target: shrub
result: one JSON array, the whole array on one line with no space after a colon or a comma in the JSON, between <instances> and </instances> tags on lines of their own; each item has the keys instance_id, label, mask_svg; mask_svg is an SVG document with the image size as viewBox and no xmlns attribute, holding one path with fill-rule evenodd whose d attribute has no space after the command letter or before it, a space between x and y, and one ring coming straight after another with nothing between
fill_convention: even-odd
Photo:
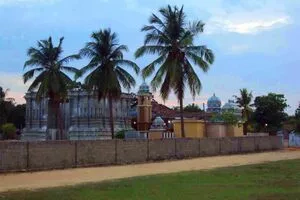
<instances>
[{"instance_id":1,"label":"shrub","mask_svg":"<svg viewBox=\"0 0 300 200\"><path fill-rule=\"evenodd\" d=\"M227 111L229 112L225 112L218 114L214 114L211 119L212 122L223 122L230 125L237 125L239 121L238 117L233 113L235 112L233 112Z\"/></svg>"},{"instance_id":2,"label":"shrub","mask_svg":"<svg viewBox=\"0 0 300 200\"><path fill-rule=\"evenodd\" d=\"M16 126L15 128L14 124L10 123L5 123L7 124L2 125L1 129L2 131L3 139L15 139L16 137Z\"/></svg>"},{"instance_id":3,"label":"shrub","mask_svg":"<svg viewBox=\"0 0 300 200\"><path fill-rule=\"evenodd\" d=\"M120 130L122 131L118 131L115 136L115 138L120 139L124 139L125 137L125 131L127 130Z\"/></svg>"}]
</instances>

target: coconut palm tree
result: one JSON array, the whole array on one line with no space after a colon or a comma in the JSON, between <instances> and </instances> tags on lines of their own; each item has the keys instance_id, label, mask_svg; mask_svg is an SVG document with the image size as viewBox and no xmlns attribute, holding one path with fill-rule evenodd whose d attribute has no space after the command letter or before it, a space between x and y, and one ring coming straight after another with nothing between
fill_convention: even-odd
<instances>
[{"instance_id":1,"label":"coconut palm tree","mask_svg":"<svg viewBox=\"0 0 300 200\"><path fill-rule=\"evenodd\" d=\"M52 42L52 38L50 37L46 40L41 40L37 42L37 47L32 47L28 49L27 54L29 56L29 60L26 61L24 65L24 69L28 67L32 68L23 74L23 79L25 83L32 79L34 80L29 87L28 91L36 91L36 97L38 101L42 98L45 97L49 98L48 107L48 129L57 129L61 124L59 119L60 115L59 107L60 103L66 100L68 92L68 88L71 83L72 85L72 79L65 73L72 74L76 74L79 70L75 68L67 65L69 62L76 59L80 59L80 56L76 54L68 56L63 58L62 55L63 51L62 47L62 43L64 38L60 38L58 46L54 46ZM63 128L59 127L60 131Z\"/></svg>"},{"instance_id":2,"label":"coconut palm tree","mask_svg":"<svg viewBox=\"0 0 300 200\"><path fill-rule=\"evenodd\" d=\"M202 86L197 74L195 70L200 69L205 72L209 71L209 67L214 61L214 55L212 51L205 46L195 45L194 42L195 37L204 31L204 24L200 21L188 22L182 6L179 10L176 6L172 8L169 4L168 6L159 10L161 18L154 14L152 14L149 20L150 25L146 25L142 29L146 34L143 46L138 49L135 54L136 58L138 58L146 54L153 54L159 56L155 60L148 65L141 71L144 78L151 76L154 72L157 65L159 69L156 72L151 84L153 91L156 91L159 86L160 88L160 93L163 100L167 99L171 91L174 91L180 104L181 120L181 132L183 137L185 138L183 118L183 102L185 87L189 87L191 95L194 97L199 94ZM194 69L193 64L199 68Z\"/></svg>"},{"instance_id":3,"label":"coconut palm tree","mask_svg":"<svg viewBox=\"0 0 300 200\"><path fill-rule=\"evenodd\" d=\"M243 125L243 132L245 136L247 133L248 123L249 117L249 113L250 113L252 109L251 108L251 102L253 97L252 92L250 92L245 88L241 89L240 90L240 96L235 96L236 100L236 102L238 105L242 110L242 114L244 122Z\"/></svg>"},{"instance_id":4,"label":"coconut palm tree","mask_svg":"<svg viewBox=\"0 0 300 200\"><path fill-rule=\"evenodd\" d=\"M7 90L4 90L0 85L0 127L1 129L1 125L5 123L6 121L7 115L6 102L6 98Z\"/></svg>"},{"instance_id":5,"label":"coconut palm tree","mask_svg":"<svg viewBox=\"0 0 300 200\"><path fill-rule=\"evenodd\" d=\"M87 43L84 48L80 51L80 55L90 58L90 61L87 66L83 67L78 75L81 76L86 73L90 72L85 78L84 83L93 91L97 94L98 100L103 99L108 99L109 105L110 118L110 122L112 138L114 138L114 126L113 105L113 101L121 97L121 87L130 90L136 84L135 80L132 75L120 66L126 66L131 68L137 75L139 72L139 68L136 63L129 60L124 59L123 52L129 51L128 50L127 46L118 44L117 34L110 31L110 29L105 29L97 32L92 33L91 37L92 41Z\"/></svg>"}]
</instances>

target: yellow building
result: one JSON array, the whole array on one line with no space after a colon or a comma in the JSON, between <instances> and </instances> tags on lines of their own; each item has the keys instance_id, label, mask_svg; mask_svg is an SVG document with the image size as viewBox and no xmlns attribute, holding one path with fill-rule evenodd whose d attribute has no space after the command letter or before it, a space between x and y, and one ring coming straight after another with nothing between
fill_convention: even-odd
<instances>
[{"instance_id":1,"label":"yellow building","mask_svg":"<svg viewBox=\"0 0 300 200\"><path fill-rule=\"evenodd\" d=\"M202 120L188 119L184 119L184 123L185 137L190 138L200 138L205 137L205 122ZM176 138L180 138L182 137L181 130L181 121L179 120L172 120L174 131Z\"/></svg>"},{"instance_id":2,"label":"yellow building","mask_svg":"<svg viewBox=\"0 0 300 200\"><path fill-rule=\"evenodd\" d=\"M243 125L244 124L240 123L237 125L228 125L227 128L227 136L234 137L242 137L243 135Z\"/></svg>"},{"instance_id":3,"label":"yellow building","mask_svg":"<svg viewBox=\"0 0 300 200\"><path fill-rule=\"evenodd\" d=\"M206 123L202 120L190 119L184 119L184 125L185 135L187 138L191 138L216 137L238 137L243 136L243 131L242 126L241 124L237 125L229 125L222 123ZM180 120L172 120L174 131L176 138L180 138L182 137L181 130L181 124Z\"/></svg>"}]
</instances>

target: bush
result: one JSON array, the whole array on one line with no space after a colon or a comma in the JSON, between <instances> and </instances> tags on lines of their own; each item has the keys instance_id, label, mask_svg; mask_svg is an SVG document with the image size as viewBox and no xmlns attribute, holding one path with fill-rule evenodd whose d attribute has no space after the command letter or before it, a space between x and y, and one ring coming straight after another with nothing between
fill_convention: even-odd
<instances>
[{"instance_id":1,"label":"bush","mask_svg":"<svg viewBox=\"0 0 300 200\"><path fill-rule=\"evenodd\" d=\"M125 131L127 130L120 130L122 131L118 131L115 136L115 138L120 139L124 139L125 137Z\"/></svg>"},{"instance_id":2,"label":"bush","mask_svg":"<svg viewBox=\"0 0 300 200\"><path fill-rule=\"evenodd\" d=\"M211 121L214 122L223 122L230 125L237 125L239 121L238 117L233 113L235 112L222 112L224 113L215 114L211 117Z\"/></svg>"},{"instance_id":3,"label":"bush","mask_svg":"<svg viewBox=\"0 0 300 200\"><path fill-rule=\"evenodd\" d=\"M1 129L3 137L3 139L15 139L16 137L16 126L15 128L14 124L10 123L5 123L7 124L2 125Z\"/></svg>"}]
</instances>

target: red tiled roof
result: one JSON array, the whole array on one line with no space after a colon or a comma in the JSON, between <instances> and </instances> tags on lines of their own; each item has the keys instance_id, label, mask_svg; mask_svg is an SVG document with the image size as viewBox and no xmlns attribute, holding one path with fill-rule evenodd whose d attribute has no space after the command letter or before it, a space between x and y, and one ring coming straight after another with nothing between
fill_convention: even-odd
<instances>
[{"instance_id":1,"label":"red tiled roof","mask_svg":"<svg viewBox=\"0 0 300 200\"><path fill-rule=\"evenodd\" d=\"M152 112L154 116L160 116L164 118L174 118L176 115L176 111L164 105L157 103L159 102L153 101L152 102Z\"/></svg>"},{"instance_id":2,"label":"red tiled roof","mask_svg":"<svg viewBox=\"0 0 300 200\"><path fill-rule=\"evenodd\" d=\"M159 116L163 118L173 118L180 117L180 112L172 109L166 106L155 101L152 101L152 112L153 116ZM189 118L204 119L204 113L202 112L184 112L184 116L185 118ZM209 118L211 117L211 113L206 113L206 117Z\"/></svg>"}]
</instances>

